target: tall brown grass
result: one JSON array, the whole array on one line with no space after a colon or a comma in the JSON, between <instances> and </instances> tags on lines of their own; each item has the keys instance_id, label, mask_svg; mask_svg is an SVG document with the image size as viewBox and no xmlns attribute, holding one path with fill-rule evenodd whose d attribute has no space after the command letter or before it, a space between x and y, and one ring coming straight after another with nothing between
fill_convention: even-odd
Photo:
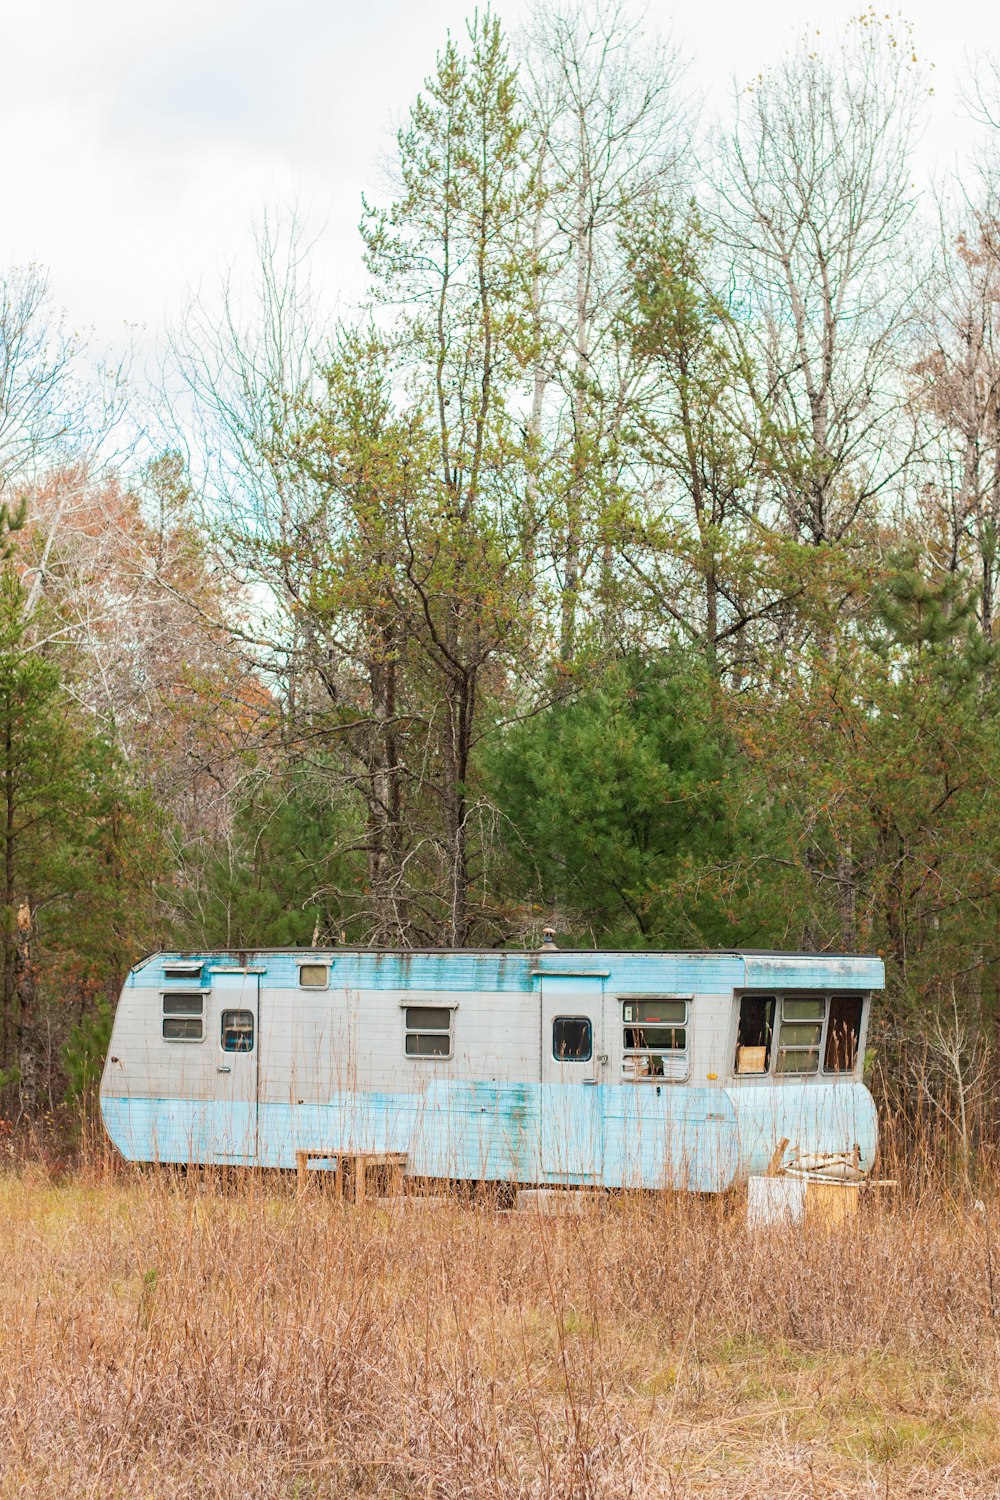
<instances>
[{"instance_id":1,"label":"tall brown grass","mask_svg":"<svg viewBox=\"0 0 1000 1500\"><path fill-rule=\"evenodd\" d=\"M644 1195L597 1199L579 1216L508 1213L466 1191L429 1208L420 1200L345 1206L316 1186L299 1197L290 1178L130 1170L94 1155L63 1176L23 1163L0 1176L0 1496L69 1497L439 1497L602 1497L997 1496L1000 1492L1000 1314L989 1261L1000 1226L988 1165L976 1183L984 1204L900 1160L903 1187L868 1197L855 1221L832 1231L791 1228L748 1234L742 1199Z\"/></svg>"}]
</instances>

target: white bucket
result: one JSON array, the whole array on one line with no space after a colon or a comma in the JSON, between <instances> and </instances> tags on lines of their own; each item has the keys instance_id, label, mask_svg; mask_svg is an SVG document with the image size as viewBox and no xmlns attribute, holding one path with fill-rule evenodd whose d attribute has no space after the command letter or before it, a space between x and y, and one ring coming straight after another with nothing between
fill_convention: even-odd
<instances>
[{"instance_id":1,"label":"white bucket","mask_svg":"<svg viewBox=\"0 0 1000 1500\"><path fill-rule=\"evenodd\" d=\"M748 1184L747 1225L749 1229L756 1229L779 1223L799 1223L804 1219L807 1183L804 1177L777 1176L773 1177L750 1176Z\"/></svg>"}]
</instances>

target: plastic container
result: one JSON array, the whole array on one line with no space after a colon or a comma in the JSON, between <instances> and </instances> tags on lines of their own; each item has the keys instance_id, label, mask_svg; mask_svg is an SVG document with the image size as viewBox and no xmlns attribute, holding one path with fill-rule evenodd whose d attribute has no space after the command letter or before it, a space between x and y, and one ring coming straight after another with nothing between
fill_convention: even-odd
<instances>
[{"instance_id":1,"label":"plastic container","mask_svg":"<svg viewBox=\"0 0 1000 1500\"><path fill-rule=\"evenodd\" d=\"M748 1229L756 1229L782 1223L802 1223L805 1215L807 1183L804 1177L768 1176L751 1176L748 1182L747 1223Z\"/></svg>"}]
</instances>

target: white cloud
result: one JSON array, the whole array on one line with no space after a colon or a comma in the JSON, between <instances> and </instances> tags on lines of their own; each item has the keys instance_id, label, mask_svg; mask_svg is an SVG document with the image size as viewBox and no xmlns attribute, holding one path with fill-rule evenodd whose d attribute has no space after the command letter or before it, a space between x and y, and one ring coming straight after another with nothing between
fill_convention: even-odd
<instances>
[{"instance_id":1,"label":"white cloud","mask_svg":"<svg viewBox=\"0 0 1000 1500\"><path fill-rule=\"evenodd\" d=\"M94 326L99 342L122 342L126 325L145 325L153 338L181 307L187 288L212 278L249 243L251 224L267 204L298 202L319 241L317 263L326 302L355 295L361 284L357 226L361 188L378 178L378 163L391 144L391 125L403 116L449 26L459 31L471 6L450 0L373 0L368 6L328 0L185 0L137 6L133 0L43 0L31 7L5 8L5 53L18 64L7 69L0 105L0 125L6 145L0 262L36 259L50 267L54 293L75 326ZM692 81L711 107L724 105L732 73L751 74L792 40L808 15L833 32L860 8L857 0L827 0L804 11L798 0L772 0L766 9L726 0L708 0L679 14L672 28L669 5L653 0L647 18L673 34L692 61ZM968 129L955 114L951 83L982 28L981 7L965 0L944 7L909 3L920 50L938 63L928 154L947 158L964 142ZM502 0L499 9L509 24L523 11L522 0Z\"/></svg>"}]
</instances>

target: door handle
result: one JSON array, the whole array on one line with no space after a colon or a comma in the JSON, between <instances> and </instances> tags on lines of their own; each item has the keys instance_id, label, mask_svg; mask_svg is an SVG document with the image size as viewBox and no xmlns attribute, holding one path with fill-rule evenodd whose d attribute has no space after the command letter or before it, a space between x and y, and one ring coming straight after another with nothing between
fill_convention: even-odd
<instances>
[{"instance_id":1,"label":"door handle","mask_svg":"<svg viewBox=\"0 0 1000 1500\"><path fill-rule=\"evenodd\" d=\"M222 1073L231 1073L231 1065L221 1065L217 1067L217 1072Z\"/></svg>"}]
</instances>

